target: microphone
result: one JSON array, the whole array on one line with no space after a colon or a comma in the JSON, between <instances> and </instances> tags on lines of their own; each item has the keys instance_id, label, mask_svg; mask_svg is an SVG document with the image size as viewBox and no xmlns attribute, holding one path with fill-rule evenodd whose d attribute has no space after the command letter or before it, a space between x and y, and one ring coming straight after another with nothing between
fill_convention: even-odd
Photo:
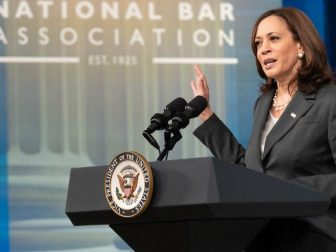
<instances>
[{"instance_id":1,"label":"microphone","mask_svg":"<svg viewBox=\"0 0 336 252\"><path fill-rule=\"evenodd\" d=\"M168 121L174 117L176 113L184 111L185 107L187 103L183 98L180 97L175 99L167 105L166 106L163 113L162 114L158 113L154 114L154 115L151 119L151 123L148 127L144 132L150 134L156 130L160 130L164 129L168 127Z\"/></svg>"},{"instance_id":2,"label":"microphone","mask_svg":"<svg viewBox=\"0 0 336 252\"><path fill-rule=\"evenodd\" d=\"M187 103L183 98L180 97L175 99L167 105L166 106L164 110L163 114L157 113L151 118L151 122L150 126L148 126L146 130L144 130L142 134L151 145L157 149L160 150L160 146L151 134L153 132L156 130L160 130L165 129L168 127L168 121L172 119L176 113L184 111L183 110Z\"/></svg>"},{"instance_id":3,"label":"microphone","mask_svg":"<svg viewBox=\"0 0 336 252\"><path fill-rule=\"evenodd\" d=\"M172 124L169 126L168 131L173 132L179 131L181 128L185 128L189 123L190 119L197 117L207 106L208 104L207 100L202 96L197 96L191 100L185 107L185 110L181 113L177 115L172 118Z\"/></svg>"}]
</instances>

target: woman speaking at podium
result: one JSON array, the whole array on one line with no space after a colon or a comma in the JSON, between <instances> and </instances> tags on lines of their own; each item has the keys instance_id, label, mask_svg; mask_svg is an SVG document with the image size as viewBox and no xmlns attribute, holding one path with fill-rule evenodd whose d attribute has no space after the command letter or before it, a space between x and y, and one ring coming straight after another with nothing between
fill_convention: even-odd
<instances>
[{"instance_id":1,"label":"woman speaking at podium","mask_svg":"<svg viewBox=\"0 0 336 252\"><path fill-rule=\"evenodd\" d=\"M293 8L280 8L265 12L257 20L252 31L251 42L253 52L255 56L258 73L266 81L260 88L261 94L255 103L253 128L248 146L245 150L237 141L231 132L211 109L210 104L199 116L203 123L195 130L194 134L202 143L206 145L217 158L254 169L276 177L302 184L319 191L327 193L332 199L327 215L319 217L305 218L294 220L283 220L271 222L258 236L246 251L250 252L297 251L303 252L316 251L323 252L336 251L336 86L333 80L332 72L327 60L326 51L317 31L307 16L302 12ZM205 77L199 66L195 66L196 79L190 83L195 96L201 95L209 100L209 88Z\"/></svg>"}]
</instances>

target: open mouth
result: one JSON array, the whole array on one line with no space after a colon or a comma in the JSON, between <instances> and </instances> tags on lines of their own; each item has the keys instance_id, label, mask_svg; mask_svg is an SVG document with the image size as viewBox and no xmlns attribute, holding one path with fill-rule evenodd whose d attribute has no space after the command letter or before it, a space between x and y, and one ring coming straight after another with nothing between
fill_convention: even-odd
<instances>
[{"instance_id":1,"label":"open mouth","mask_svg":"<svg viewBox=\"0 0 336 252\"><path fill-rule=\"evenodd\" d=\"M267 59L265 60L264 61L264 65L266 70L268 70L272 68L275 64L276 60L274 59Z\"/></svg>"}]
</instances>

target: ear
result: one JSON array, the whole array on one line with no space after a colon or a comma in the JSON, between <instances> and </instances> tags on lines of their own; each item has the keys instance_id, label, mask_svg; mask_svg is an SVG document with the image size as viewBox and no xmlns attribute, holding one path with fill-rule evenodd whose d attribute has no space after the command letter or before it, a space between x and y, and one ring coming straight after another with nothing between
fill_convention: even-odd
<instances>
[{"instance_id":1,"label":"ear","mask_svg":"<svg viewBox=\"0 0 336 252\"><path fill-rule=\"evenodd\" d=\"M302 51L303 49L303 48L300 42L297 42L297 47L298 51Z\"/></svg>"}]
</instances>

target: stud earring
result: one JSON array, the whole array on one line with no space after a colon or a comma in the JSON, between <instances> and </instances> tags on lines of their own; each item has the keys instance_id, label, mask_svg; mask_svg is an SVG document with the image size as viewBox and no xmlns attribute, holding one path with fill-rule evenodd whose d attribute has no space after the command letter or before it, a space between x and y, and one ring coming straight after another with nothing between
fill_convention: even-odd
<instances>
[{"instance_id":1,"label":"stud earring","mask_svg":"<svg viewBox=\"0 0 336 252\"><path fill-rule=\"evenodd\" d=\"M297 56L300 60L301 59L304 57L304 52L298 52Z\"/></svg>"}]
</instances>

